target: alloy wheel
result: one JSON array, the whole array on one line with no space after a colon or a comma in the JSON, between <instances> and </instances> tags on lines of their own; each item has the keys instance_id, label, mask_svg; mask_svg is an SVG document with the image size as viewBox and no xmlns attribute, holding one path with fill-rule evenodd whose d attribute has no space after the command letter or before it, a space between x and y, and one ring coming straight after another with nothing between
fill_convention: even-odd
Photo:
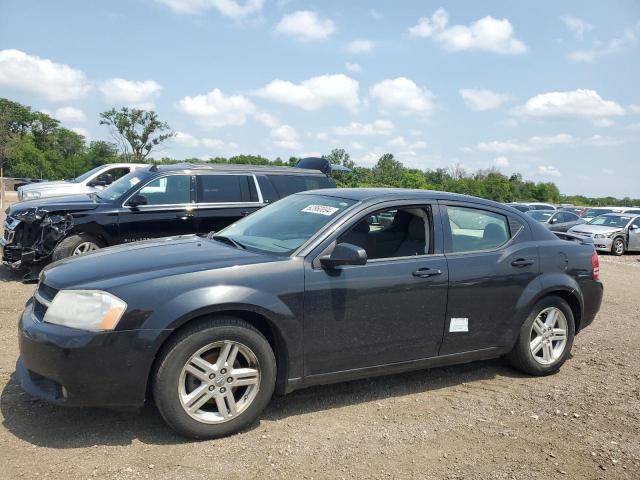
<instances>
[{"instance_id":1,"label":"alloy wheel","mask_svg":"<svg viewBox=\"0 0 640 480\"><path fill-rule=\"evenodd\" d=\"M533 322L530 337L530 349L534 360L543 365L550 365L557 361L562 355L567 345L568 325L567 320L562 310L556 307L549 307L541 311Z\"/></svg>"},{"instance_id":2,"label":"alloy wheel","mask_svg":"<svg viewBox=\"0 0 640 480\"><path fill-rule=\"evenodd\" d=\"M622 239L617 239L614 243L614 250L616 255L622 255L624 252L624 243Z\"/></svg>"},{"instance_id":3,"label":"alloy wheel","mask_svg":"<svg viewBox=\"0 0 640 480\"><path fill-rule=\"evenodd\" d=\"M81 242L73 251L71 256L75 256L90 252L95 251L99 249L98 245L92 242Z\"/></svg>"},{"instance_id":4,"label":"alloy wheel","mask_svg":"<svg viewBox=\"0 0 640 480\"><path fill-rule=\"evenodd\" d=\"M215 424L229 421L241 414L249 407L257 395L260 385L260 367L256 356L247 346L235 341L226 340L209 344L195 352L184 365L178 380L178 393L181 405L189 416L202 423Z\"/></svg>"}]
</instances>

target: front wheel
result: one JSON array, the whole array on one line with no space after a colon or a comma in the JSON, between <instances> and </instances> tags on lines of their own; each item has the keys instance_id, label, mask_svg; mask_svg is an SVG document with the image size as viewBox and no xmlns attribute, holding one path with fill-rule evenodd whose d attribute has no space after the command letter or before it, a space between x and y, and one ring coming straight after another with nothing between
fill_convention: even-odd
<instances>
[{"instance_id":1,"label":"front wheel","mask_svg":"<svg viewBox=\"0 0 640 480\"><path fill-rule=\"evenodd\" d=\"M79 233L67 237L60 241L53 251L52 254L52 261L60 260L68 257L75 256L96 251L105 246L104 242L90 234L83 233Z\"/></svg>"},{"instance_id":2,"label":"front wheel","mask_svg":"<svg viewBox=\"0 0 640 480\"><path fill-rule=\"evenodd\" d=\"M276 363L274 353L265 337L248 323L234 317L224 317L196 323L178 334L163 351L153 379L153 394L156 406L167 423L180 434L196 439L215 438L235 433L253 422L259 415L271 399L276 382Z\"/></svg>"},{"instance_id":3,"label":"front wheel","mask_svg":"<svg viewBox=\"0 0 640 480\"><path fill-rule=\"evenodd\" d=\"M520 333L516 343L508 358L515 367L528 374L539 376L556 372L566 360L570 354L575 335L575 320L571 309L565 300L556 296L550 296L542 299L536 303L531 313L520 329Z\"/></svg>"},{"instance_id":4,"label":"front wheel","mask_svg":"<svg viewBox=\"0 0 640 480\"><path fill-rule=\"evenodd\" d=\"M614 238L611 249L611 253L616 256L621 256L624 254L625 250L625 246L624 239L619 237L615 239Z\"/></svg>"}]
</instances>

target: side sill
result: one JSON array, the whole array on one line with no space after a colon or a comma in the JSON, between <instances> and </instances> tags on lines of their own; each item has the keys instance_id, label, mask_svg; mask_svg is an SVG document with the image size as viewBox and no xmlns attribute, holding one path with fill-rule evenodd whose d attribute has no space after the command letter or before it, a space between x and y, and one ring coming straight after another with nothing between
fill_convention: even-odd
<instances>
[{"instance_id":1,"label":"side sill","mask_svg":"<svg viewBox=\"0 0 640 480\"><path fill-rule=\"evenodd\" d=\"M365 378L405 372L466 363L496 358L508 352L510 348L500 347L491 347L489 348L445 355L415 360L335 372L312 375L305 377L292 378L288 379L284 390L285 395L295 390L318 385L322 385Z\"/></svg>"}]
</instances>

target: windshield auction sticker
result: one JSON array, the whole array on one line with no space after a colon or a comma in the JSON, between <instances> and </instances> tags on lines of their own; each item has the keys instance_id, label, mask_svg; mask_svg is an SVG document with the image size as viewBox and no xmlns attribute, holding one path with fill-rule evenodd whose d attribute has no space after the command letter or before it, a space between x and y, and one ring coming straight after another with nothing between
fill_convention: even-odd
<instances>
[{"instance_id":1,"label":"windshield auction sticker","mask_svg":"<svg viewBox=\"0 0 640 480\"><path fill-rule=\"evenodd\" d=\"M313 205L308 205L308 206L301 210L302 212L313 213L328 216L334 215L333 214L340 209L328 206L320 205Z\"/></svg>"}]
</instances>

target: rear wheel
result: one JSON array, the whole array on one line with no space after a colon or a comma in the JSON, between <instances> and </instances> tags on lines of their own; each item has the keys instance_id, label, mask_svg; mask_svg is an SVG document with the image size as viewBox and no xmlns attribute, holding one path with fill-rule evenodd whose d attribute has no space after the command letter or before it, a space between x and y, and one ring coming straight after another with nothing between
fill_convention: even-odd
<instances>
[{"instance_id":1,"label":"rear wheel","mask_svg":"<svg viewBox=\"0 0 640 480\"><path fill-rule=\"evenodd\" d=\"M565 300L556 296L548 296L537 302L528 318L521 327L518 339L508 358L513 365L524 372L533 375L546 375L557 371L569 356L575 336L575 320L571 309Z\"/></svg>"},{"instance_id":2,"label":"rear wheel","mask_svg":"<svg viewBox=\"0 0 640 480\"><path fill-rule=\"evenodd\" d=\"M265 337L249 324L237 318L225 317L197 323L181 332L164 350L153 378L153 394L156 406L167 423L179 433L185 436L199 439L220 437L237 432L251 423L256 419L271 399L274 390L276 377L276 365L274 353Z\"/></svg>"},{"instance_id":3,"label":"rear wheel","mask_svg":"<svg viewBox=\"0 0 640 480\"><path fill-rule=\"evenodd\" d=\"M52 260L55 261L70 257L92 252L104 247L105 246L104 242L90 234L81 233L68 236L59 242L52 253Z\"/></svg>"},{"instance_id":4,"label":"rear wheel","mask_svg":"<svg viewBox=\"0 0 640 480\"><path fill-rule=\"evenodd\" d=\"M624 239L620 237L619 237L615 239L614 238L611 249L611 253L616 256L620 256L624 254L625 252L625 246Z\"/></svg>"}]
</instances>

